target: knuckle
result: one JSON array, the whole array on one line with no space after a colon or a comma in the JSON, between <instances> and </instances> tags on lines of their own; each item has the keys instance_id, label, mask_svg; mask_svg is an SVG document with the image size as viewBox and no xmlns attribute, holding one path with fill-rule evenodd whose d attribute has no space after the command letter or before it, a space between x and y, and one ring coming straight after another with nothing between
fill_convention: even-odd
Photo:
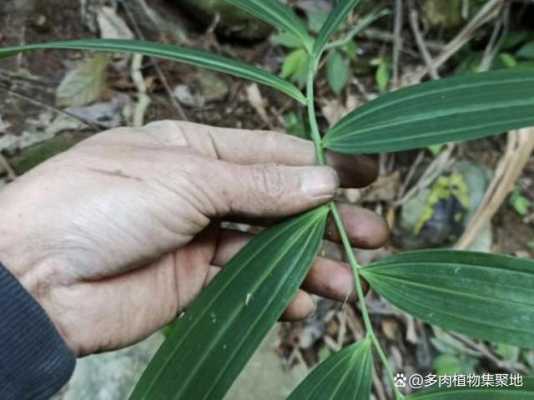
<instances>
[{"instance_id":1,"label":"knuckle","mask_svg":"<svg viewBox=\"0 0 534 400\"><path fill-rule=\"evenodd\" d=\"M275 200L285 194L288 190L288 184L284 174L281 170L273 165L262 165L253 167L252 176L253 182L255 186L257 194L263 198L266 198L270 200Z\"/></svg>"}]
</instances>

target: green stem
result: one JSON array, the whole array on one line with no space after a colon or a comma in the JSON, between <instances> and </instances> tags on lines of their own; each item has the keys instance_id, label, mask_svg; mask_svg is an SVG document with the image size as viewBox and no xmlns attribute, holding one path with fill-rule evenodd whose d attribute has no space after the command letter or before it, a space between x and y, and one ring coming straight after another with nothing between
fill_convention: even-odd
<instances>
[{"instance_id":1,"label":"green stem","mask_svg":"<svg viewBox=\"0 0 534 400\"><path fill-rule=\"evenodd\" d=\"M375 334L369 314L366 302L359 270L361 268L356 259L344 224L336 204L333 201L329 203L329 207L340 235L345 252L353 273L355 287L367 336L371 340L376 351L381 361L385 368L397 400L405 399L395 385L393 372L386 355L379 341ZM307 103L308 115L311 132L311 136L315 146L316 156L319 165L326 165L324 150L317 120L314 99L314 87L315 75L318 65L318 59L310 60L307 83Z\"/></svg>"},{"instance_id":2,"label":"green stem","mask_svg":"<svg viewBox=\"0 0 534 400\"><path fill-rule=\"evenodd\" d=\"M353 273L355 283L355 287L365 328L368 336L371 340L376 351L385 369L393 391L397 400L400 400L404 398L395 385L394 378L394 374L387 357L374 331L367 307L359 270L361 267L356 259L351 245L342 219L334 202L330 202L330 207L335 223L340 235L345 252Z\"/></svg>"},{"instance_id":3,"label":"green stem","mask_svg":"<svg viewBox=\"0 0 534 400\"><path fill-rule=\"evenodd\" d=\"M326 165L326 163L322 141L317 120L314 101L315 97L314 93L315 75L318 65L318 60L311 59L309 64L307 82L307 106L309 123L311 131L311 137L315 146L316 157L319 165Z\"/></svg>"},{"instance_id":4,"label":"green stem","mask_svg":"<svg viewBox=\"0 0 534 400\"><path fill-rule=\"evenodd\" d=\"M356 36L373 23L384 16L391 14L389 10L385 9L382 10L376 9L369 14L365 17L361 19L353 29L343 38L339 40L332 42L324 47L328 50L344 46L353 40L355 36Z\"/></svg>"}]
</instances>

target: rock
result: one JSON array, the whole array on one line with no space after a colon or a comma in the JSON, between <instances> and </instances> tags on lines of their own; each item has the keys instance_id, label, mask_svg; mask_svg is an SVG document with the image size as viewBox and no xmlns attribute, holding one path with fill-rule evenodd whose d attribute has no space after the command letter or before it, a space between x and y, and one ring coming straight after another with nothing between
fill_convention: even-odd
<instances>
[{"instance_id":1,"label":"rock","mask_svg":"<svg viewBox=\"0 0 534 400\"><path fill-rule=\"evenodd\" d=\"M459 161L453 168L442 175L429 187L422 190L404 204L401 211L399 228L395 235L395 242L406 249L412 249L430 247L439 247L451 244L461 236L466 224L475 212L483 197L490 180L487 170L479 165L463 161ZM489 251L492 242L491 228L489 225L479 237L474 249L481 251Z\"/></svg>"},{"instance_id":2,"label":"rock","mask_svg":"<svg viewBox=\"0 0 534 400\"><path fill-rule=\"evenodd\" d=\"M65 391L56 400L106 400L127 399L148 363L159 347L163 339L162 334L156 334L146 340L134 346L115 352L91 356L78 360L74 375Z\"/></svg>"},{"instance_id":3,"label":"rock","mask_svg":"<svg viewBox=\"0 0 534 400\"><path fill-rule=\"evenodd\" d=\"M140 377L147 364L162 342L163 335L157 334L134 346L120 351L87 357L78 361L75 373L69 385L59 394L52 399L57 400L109 400L126 399ZM307 372L307 367L300 365L288 370L283 361L276 353L279 325L276 325L271 331L257 350L224 399L231 400L248 400L253 392L255 400L285 400L289 394L304 377Z\"/></svg>"},{"instance_id":4,"label":"rock","mask_svg":"<svg viewBox=\"0 0 534 400\"><path fill-rule=\"evenodd\" d=\"M211 24L217 14L221 17L216 32L224 36L247 40L259 40L264 39L272 32L272 28L268 25L260 21L256 18L227 3L223 0L173 0L180 7L186 7L189 12L200 21L207 25Z\"/></svg>"},{"instance_id":5,"label":"rock","mask_svg":"<svg viewBox=\"0 0 534 400\"><path fill-rule=\"evenodd\" d=\"M278 335L279 325L276 325L266 337L232 387L229 392L225 397L225 400L248 400L252 398L255 400L284 400L304 377L307 372L307 368L300 364L294 367L289 370L282 360L277 354L275 350L278 344Z\"/></svg>"},{"instance_id":6,"label":"rock","mask_svg":"<svg viewBox=\"0 0 534 400\"><path fill-rule=\"evenodd\" d=\"M219 74L208 71L200 70L196 73L195 80L199 87L199 93L206 103L224 100L227 96L229 92L229 87L226 81Z\"/></svg>"}]
</instances>

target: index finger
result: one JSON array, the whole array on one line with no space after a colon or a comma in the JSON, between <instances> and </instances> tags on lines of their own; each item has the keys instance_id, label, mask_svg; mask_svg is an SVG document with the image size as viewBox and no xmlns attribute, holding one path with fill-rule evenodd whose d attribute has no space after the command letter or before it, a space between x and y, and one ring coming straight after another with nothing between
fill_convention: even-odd
<instances>
[{"instance_id":1,"label":"index finger","mask_svg":"<svg viewBox=\"0 0 534 400\"><path fill-rule=\"evenodd\" d=\"M238 164L264 164L273 163L291 166L300 166L313 165L316 161L315 150L313 142L289 135L271 131L248 130L240 129L220 128L180 121L162 121L149 124L142 129L160 142L170 145L188 145L205 156L219 159ZM327 163L338 171L342 186L349 187L360 187L368 185L375 180L378 172L376 164L371 157L343 155L327 151Z\"/></svg>"}]
</instances>

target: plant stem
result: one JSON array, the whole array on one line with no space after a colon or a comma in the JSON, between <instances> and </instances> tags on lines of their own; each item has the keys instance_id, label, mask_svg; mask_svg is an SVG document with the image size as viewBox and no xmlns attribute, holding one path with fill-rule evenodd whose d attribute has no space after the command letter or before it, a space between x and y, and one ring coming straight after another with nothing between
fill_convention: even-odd
<instances>
[{"instance_id":1,"label":"plant stem","mask_svg":"<svg viewBox=\"0 0 534 400\"><path fill-rule=\"evenodd\" d=\"M395 386L393 370L392 370L388 359L374 331L370 318L363 291L363 287L359 270L361 267L356 259L351 245L342 219L334 202L330 202L330 207L335 223L340 235L345 252L353 273L355 283L355 287L365 328L382 363L385 369L395 394L397 400L403 399L402 395Z\"/></svg>"},{"instance_id":2,"label":"plant stem","mask_svg":"<svg viewBox=\"0 0 534 400\"><path fill-rule=\"evenodd\" d=\"M385 369L397 400L405 399L395 385L393 372L386 355L374 331L365 300L365 296L359 270L361 267L356 259L344 224L338 209L334 201L329 203L329 207L340 235L345 252L353 273L355 287L367 336L371 340L376 351ZM308 115L311 132L311 136L315 146L316 156L319 165L326 165L324 150L317 120L314 99L314 91L315 75L318 65L318 59L312 59L309 66L307 82L307 103Z\"/></svg>"},{"instance_id":3,"label":"plant stem","mask_svg":"<svg viewBox=\"0 0 534 400\"><path fill-rule=\"evenodd\" d=\"M389 10L385 9L381 10L376 9L370 13L370 14L358 21L357 25L343 38L339 40L332 42L324 47L328 50L344 46L353 40L355 36L359 34L370 25L376 21L384 16L391 14Z\"/></svg>"},{"instance_id":4,"label":"plant stem","mask_svg":"<svg viewBox=\"0 0 534 400\"><path fill-rule=\"evenodd\" d=\"M319 129L314 102L315 98L314 91L315 75L318 65L318 60L311 59L309 64L307 82L307 91L306 95L307 99L307 106L309 123L311 131L311 137L315 146L316 157L319 165L326 165L326 162L322 144L322 140Z\"/></svg>"}]
</instances>

